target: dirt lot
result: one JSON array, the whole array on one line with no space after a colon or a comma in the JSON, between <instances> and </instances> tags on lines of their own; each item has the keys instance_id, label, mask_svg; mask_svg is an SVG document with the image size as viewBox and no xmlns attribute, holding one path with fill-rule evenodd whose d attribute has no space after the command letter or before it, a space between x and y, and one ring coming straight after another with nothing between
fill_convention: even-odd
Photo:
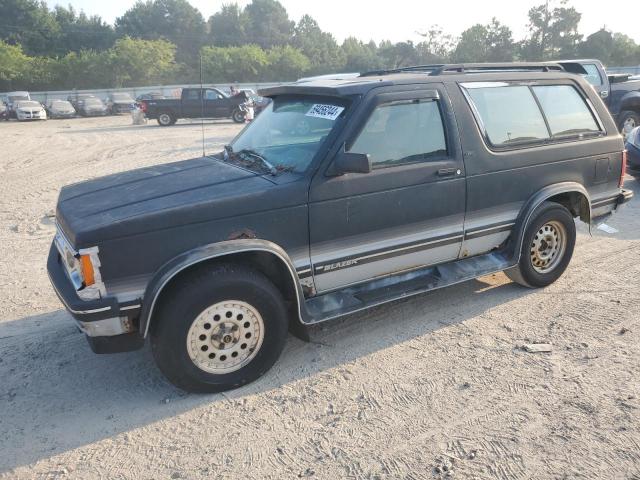
<instances>
[{"instance_id":1,"label":"dirt lot","mask_svg":"<svg viewBox=\"0 0 640 480\"><path fill-rule=\"evenodd\" d=\"M187 395L168 384L155 367L148 348L130 354L95 356L52 292L45 270L45 258L53 233L52 214L59 188L64 184L127 169L199 155L202 132L196 123L162 129L153 124L133 128L128 117L34 123L0 123L0 242L0 478L155 479L164 478L338 478L619 479L640 478L640 200L636 199L608 223L620 233L595 232L592 238L582 226L576 253L566 276L549 288L535 292L515 286L500 274L392 304L319 328L310 344L291 337L279 363L261 381L224 395ZM219 147L239 130L235 124L220 122L207 124L205 134L210 149ZM526 353L518 347L525 342L551 342L552 353ZM638 183L629 179L626 185L638 190Z\"/></svg>"}]
</instances>

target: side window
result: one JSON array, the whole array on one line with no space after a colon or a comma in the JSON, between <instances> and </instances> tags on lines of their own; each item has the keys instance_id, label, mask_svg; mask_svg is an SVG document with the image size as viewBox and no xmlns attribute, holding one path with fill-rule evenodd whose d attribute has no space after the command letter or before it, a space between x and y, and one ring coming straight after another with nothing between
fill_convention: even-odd
<instances>
[{"instance_id":1,"label":"side window","mask_svg":"<svg viewBox=\"0 0 640 480\"><path fill-rule=\"evenodd\" d=\"M200 99L200 95L198 90L188 90L187 93L186 99L189 100L198 100Z\"/></svg>"},{"instance_id":2,"label":"side window","mask_svg":"<svg viewBox=\"0 0 640 480\"><path fill-rule=\"evenodd\" d=\"M490 142L494 146L503 147L525 143L532 143L544 141L549 139L549 134L543 117L532 93L528 86L516 85L511 86L503 83L490 84L484 83L466 83L461 85L473 104Z\"/></svg>"},{"instance_id":3,"label":"side window","mask_svg":"<svg viewBox=\"0 0 640 480\"><path fill-rule=\"evenodd\" d=\"M599 133L600 130L592 114L584 100L573 86L567 85L551 85L547 86L534 86L533 90L539 101L548 123L553 137L572 136L588 133Z\"/></svg>"},{"instance_id":4,"label":"side window","mask_svg":"<svg viewBox=\"0 0 640 480\"><path fill-rule=\"evenodd\" d=\"M599 70L595 64L582 64L583 68L587 71L587 75L584 75L585 79L593 86L599 86L603 85L601 76Z\"/></svg>"},{"instance_id":5,"label":"side window","mask_svg":"<svg viewBox=\"0 0 640 480\"><path fill-rule=\"evenodd\" d=\"M381 168L445 157L447 152L444 127L438 102L430 99L396 102L380 105L373 112L351 148L350 152L370 154L373 169Z\"/></svg>"},{"instance_id":6,"label":"side window","mask_svg":"<svg viewBox=\"0 0 640 480\"><path fill-rule=\"evenodd\" d=\"M219 98L219 97L217 92L213 90L205 90L205 100L215 100Z\"/></svg>"}]
</instances>

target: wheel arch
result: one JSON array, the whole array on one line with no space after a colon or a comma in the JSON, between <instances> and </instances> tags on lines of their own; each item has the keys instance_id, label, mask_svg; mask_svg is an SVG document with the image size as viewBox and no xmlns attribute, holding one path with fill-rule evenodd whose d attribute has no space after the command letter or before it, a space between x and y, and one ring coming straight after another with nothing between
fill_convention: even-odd
<instances>
[{"instance_id":1,"label":"wheel arch","mask_svg":"<svg viewBox=\"0 0 640 480\"><path fill-rule=\"evenodd\" d=\"M629 92L622 97L620 105L620 113L627 111L631 111L640 114L640 92L634 91Z\"/></svg>"},{"instance_id":2,"label":"wheel arch","mask_svg":"<svg viewBox=\"0 0 640 480\"><path fill-rule=\"evenodd\" d=\"M536 209L546 201L556 202L566 207L573 216L578 218L590 227L591 223L591 202L589 193L582 184L575 182L563 182L545 187L534 194L527 200L521 209L516 221L514 229L514 239L511 253L515 262L519 262L525 231Z\"/></svg>"},{"instance_id":3,"label":"wheel arch","mask_svg":"<svg viewBox=\"0 0 640 480\"><path fill-rule=\"evenodd\" d=\"M235 262L255 268L269 278L281 292L286 300L295 311L294 319L301 323L302 316L301 311L304 295L293 264L283 248L272 242L258 239L240 239L215 243L200 247L184 253L164 264L153 276L149 282L145 291L139 322L139 330L143 337L147 336L158 301L162 298L163 293L168 292L172 285L194 269L203 267L217 262L226 261Z\"/></svg>"}]
</instances>

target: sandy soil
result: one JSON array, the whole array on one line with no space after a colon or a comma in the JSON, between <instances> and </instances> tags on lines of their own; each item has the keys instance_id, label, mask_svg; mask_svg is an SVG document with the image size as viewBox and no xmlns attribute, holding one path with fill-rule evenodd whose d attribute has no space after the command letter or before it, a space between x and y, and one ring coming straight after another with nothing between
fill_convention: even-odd
<instances>
[{"instance_id":1,"label":"sandy soil","mask_svg":"<svg viewBox=\"0 0 640 480\"><path fill-rule=\"evenodd\" d=\"M640 478L640 292L640 200L636 199L608 223L620 230L619 234L594 233L593 238L581 227L576 253L567 273L552 287L535 292L514 286L502 273L378 308L317 329L310 344L291 337L280 361L266 376L251 385L223 395L187 395L166 382L154 365L148 348L130 354L95 356L56 298L45 274L45 257L53 233L52 214L59 188L64 184L122 170L193 156L202 151L200 125L187 124L165 129L152 124L133 128L128 117L32 123L0 123L0 244L0 478L150 479L155 478L341 478L616 479ZM219 147L239 130L233 123L207 123L205 134L210 149ZM527 342L551 342L552 353L527 353L518 347ZM638 190L638 183L629 179L627 185Z\"/></svg>"}]
</instances>

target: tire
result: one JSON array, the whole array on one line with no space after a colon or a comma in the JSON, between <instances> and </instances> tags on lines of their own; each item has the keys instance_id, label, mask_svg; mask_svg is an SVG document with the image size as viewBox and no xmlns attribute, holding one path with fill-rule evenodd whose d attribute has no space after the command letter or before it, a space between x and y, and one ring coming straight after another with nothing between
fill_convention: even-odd
<instances>
[{"instance_id":1,"label":"tire","mask_svg":"<svg viewBox=\"0 0 640 480\"><path fill-rule=\"evenodd\" d=\"M621 111L619 118L619 129L623 136L625 136L633 130L633 128L640 126L640 113L635 111Z\"/></svg>"},{"instance_id":2,"label":"tire","mask_svg":"<svg viewBox=\"0 0 640 480\"><path fill-rule=\"evenodd\" d=\"M573 215L563 206L553 202L544 202L534 213L525 231L522 244L522 248L518 265L504 272L513 281L521 285L531 288L540 288L548 286L557 280L565 271L571 259L575 245L576 235L576 229Z\"/></svg>"},{"instance_id":3,"label":"tire","mask_svg":"<svg viewBox=\"0 0 640 480\"><path fill-rule=\"evenodd\" d=\"M175 124L177 120L170 112L161 112L158 116L157 121L160 126L170 126Z\"/></svg>"},{"instance_id":4,"label":"tire","mask_svg":"<svg viewBox=\"0 0 640 480\"><path fill-rule=\"evenodd\" d=\"M245 121L245 114L239 109L235 109L232 113L232 117L231 115L232 120L236 123L244 123Z\"/></svg>"},{"instance_id":5,"label":"tire","mask_svg":"<svg viewBox=\"0 0 640 480\"><path fill-rule=\"evenodd\" d=\"M278 359L286 342L288 322L287 311L281 293L264 275L250 268L233 264L224 264L199 269L183 278L169 293L165 293L157 311L151 331L151 347L156 363L168 380L181 389L192 392L214 393L236 388L255 380L264 374Z\"/></svg>"}]
</instances>

